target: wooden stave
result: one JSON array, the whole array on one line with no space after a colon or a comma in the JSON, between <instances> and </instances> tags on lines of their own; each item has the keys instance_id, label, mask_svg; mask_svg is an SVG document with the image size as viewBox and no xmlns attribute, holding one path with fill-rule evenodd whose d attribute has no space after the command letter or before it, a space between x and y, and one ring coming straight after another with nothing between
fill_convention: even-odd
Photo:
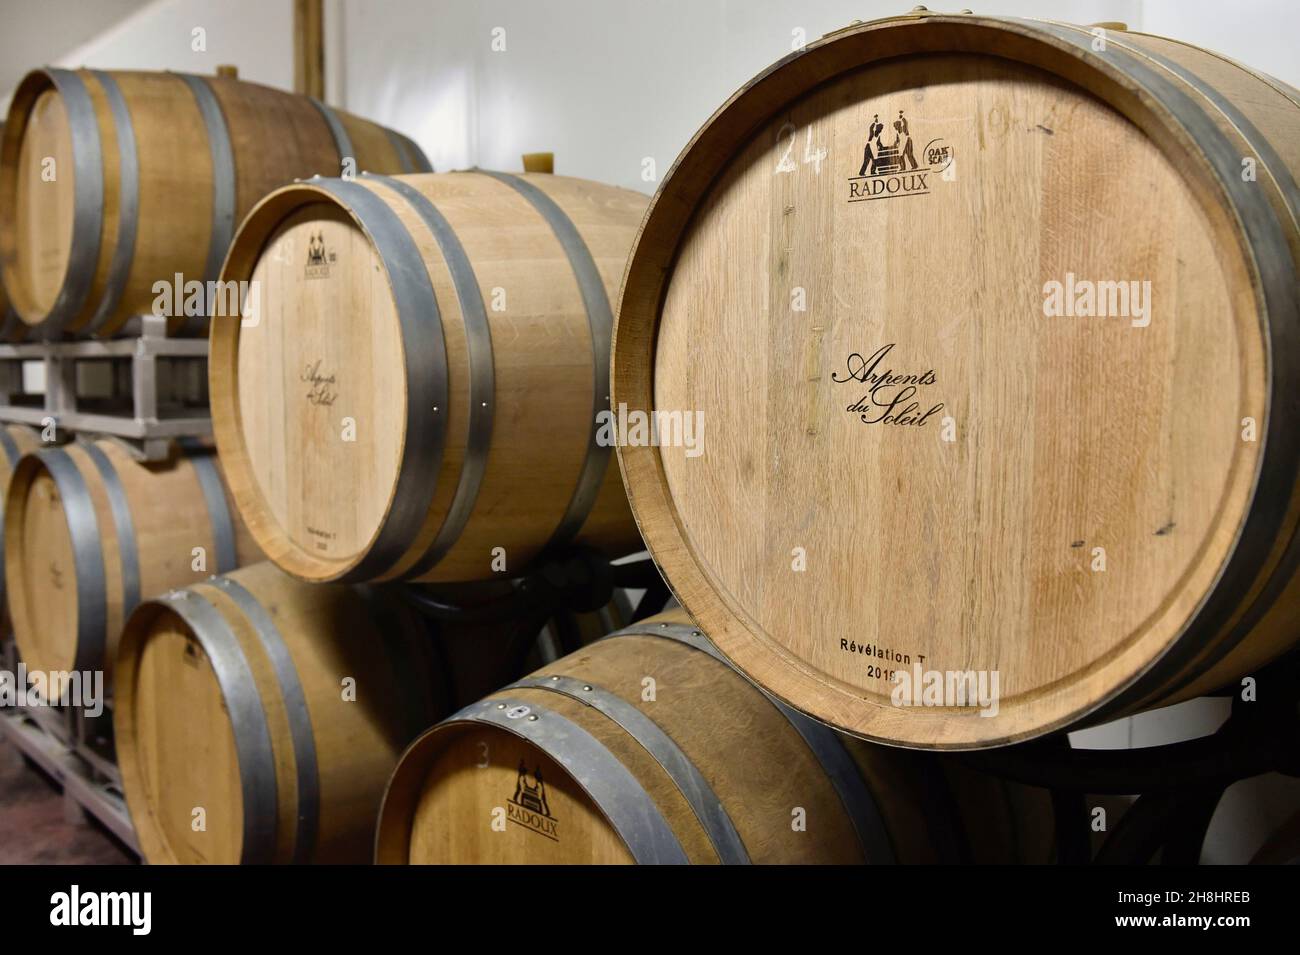
<instances>
[{"instance_id":1,"label":"wooden stave","mask_svg":"<svg viewBox=\"0 0 1300 955\"><path fill-rule=\"evenodd\" d=\"M128 621L117 653L119 678L114 717L119 767L133 824L147 861L171 864L180 860L163 832L147 794L135 726L139 656L152 624L163 614L176 613L213 662L237 744L242 792L257 808L251 813L239 808L243 830L240 863L367 863L374 825L353 807L357 780L377 807L387 774L346 760L350 746L326 753L338 730L318 704L339 690L318 682L298 664L319 650L361 653L396 689L381 716L394 762L404 742L446 710L446 703L434 688L425 625L413 614L342 585L305 585L265 562L142 602ZM317 630L308 615L315 606L373 627L369 634Z\"/></svg>"},{"instance_id":2,"label":"wooden stave","mask_svg":"<svg viewBox=\"0 0 1300 955\"><path fill-rule=\"evenodd\" d=\"M1266 626L1276 626L1276 617L1300 592L1300 499L1297 489L1294 442L1277 438L1289 416L1282 410L1300 411L1286 376L1295 374L1294 364L1274 361L1268 445L1282 450L1271 464L1267 457L1260 468L1272 472L1271 490L1257 485L1251 509L1246 520L1254 526L1251 558L1265 565L1250 582L1247 601L1236 607L1238 589L1228 581L1232 567L1225 567L1218 586L1206 599L1201 618L1190 621L1179 642L1121 692L1086 716L1090 724L1150 707L1178 702L1215 689L1286 652L1284 645L1253 659L1250 666L1231 667L1231 656ZM1204 114L1234 145L1232 163L1247 154L1257 157L1265 172L1267 207L1253 210L1260 219L1273 211L1262 241L1257 235L1250 244L1261 273L1283 273L1274 281L1290 295L1280 308L1267 307L1280 316L1267 320L1273 355L1296 355L1300 342L1290 336L1294 324L1286 315L1295 312L1295 263L1300 262L1300 193L1291 172L1300 170L1296 155L1288 161L1278 155L1269 139L1246 115L1253 111L1251 101L1233 101L1172 56L1158 52L1150 41L1169 43L1165 38L1122 32L1107 41L1131 57L1144 59L1146 68L1163 71L1163 77L1197 105L1204 103ZM1296 103L1293 95L1257 72L1190 44L1178 44L1191 53L1222 60ZM1092 37L1086 29L1067 24L1050 24L1063 34ZM1279 526L1286 528L1272 547L1265 545L1270 531ZM1249 580L1250 571L1239 571L1239 575ZM1231 562L1238 562L1239 552L1232 553ZM1243 537L1252 533L1243 527Z\"/></svg>"},{"instance_id":3,"label":"wooden stave","mask_svg":"<svg viewBox=\"0 0 1300 955\"><path fill-rule=\"evenodd\" d=\"M1289 630L1286 609L1300 599L1300 501L1293 499L1281 525L1293 527L1289 542L1280 537L1276 546L1286 549L1271 556L1275 567L1268 579L1256 585L1232 621L1233 633L1188 657L1185 666L1176 672L1168 664L1178 658L1174 655L1158 662L1128 693L1090 715L1089 722L1100 722L1109 717L1178 702L1215 690L1282 655L1286 647L1270 652L1261 645L1278 642L1278 627ZM1234 99L1223 92L1220 79L1210 79L1192 67L1196 59L1234 72L1234 81L1248 76L1300 109L1300 93L1248 66L1192 44L1155 35L1124 31L1108 41L1166 74L1196 101L1205 103L1207 113L1224 134L1242 146L1242 154L1255 156L1264 174L1268 201L1277 217L1294 262L1300 263L1300 190L1294 177L1300 174L1300 153L1293 149L1281 156L1266 132L1266 120L1253 98ZM1082 29L1065 23L1055 25L1078 32Z\"/></svg>"},{"instance_id":4,"label":"wooden stave","mask_svg":"<svg viewBox=\"0 0 1300 955\"><path fill-rule=\"evenodd\" d=\"M543 720L558 718L565 733L580 740L580 757L591 761L578 783L609 820L617 811L607 811L624 786L650 785L617 761L595 735L597 722L653 752L660 768L669 766L671 756L624 715L607 710L608 683L580 675L584 664L614 651L619 637L649 640L669 650L700 657L695 665L708 672L716 690L743 689L742 698L768 711L789 742L820 766L827 765L796 724L805 718L790 711L781 714L781 704L746 681L712 647L682 611L676 609L634 624L456 713L422 735L406 750L387 787L376 839L376 863L405 865L410 859L415 812L425 783L443 750L463 733L490 726L504 729L563 766L558 749L548 749L548 740L526 729L530 716L513 719L497 716L503 708L524 704ZM1010 844L994 855L988 849L1027 821L1016 817L997 781L984 780L943 756L871 746L816 724L825 744L836 747L856 776L869 803L858 807L864 816L856 849L857 861L917 863L972 861L957 806L969 814L994 816L995 833L976 848L976 861L1044 861L1041 852ZM704 797L690 809L699 824L712 804L725 817L722 824L704 822L704 845L697 834L683 831L680 810L669 834L632 826L646 841L629 850L629 860L652 862L782 862L763 846L753 852L726 822L734 812L739 821L746 808L721 798L706 779L697 787ZM773 736L747 734L759 725L738 714L736 721L712 729L733 752L760 747ZM697 740L693 747L682 741L675 755L720 782L730 768L706 763ZM636 816L671 815L666 803L641 788L621 797L637 807ZM816 804L823 812L831 804L849 820L851 801L824 775L816 782L827 789ZM1050 802L1031 792L1023 803L1026 815L1038 824L1051 819ZM548 700L564 696L579 702L563 716L547 708ZM687 773L669 770L672 781L684 793L693 785ZM842 863L843 845L819 847ZM672 737L672 721L646 718ZM547 691L546 686L564 680L563 689ZM684 697L687 704L698 699L698 693Z\"/></svg>"},{"instance_id":5,"label":"wooden stave","mask_svg":"<svg viewBox=\"0 0 1300 955\"><path fill-rule=\"evenodd\" d=\"M1199 161L1184 173L1200 185L1209 211L1227 222L1232 177L1220 178L1173 110L1141 88L1110 62L1092 62L1077 44L1093 35L1083 28L1041 21L916 12L841 29L772 65L722 105L682 151L653 199L626 270L613 350L614 400L635 409L652 409L653 371L645 357L653 353L659 306L676 249L716 171L762 124L822 82L874 60L861 55L832 66L808 67L808 56L846 39L862 46L879 30L907 38L900 28L942 26L967 31L962 45L945 44L932 34L868 47L881 57L959 49L1002 56L1037 67L1079 85L1147 132L1156 127L1167 137L1159 141L1170 155L1194 156ZM762 674L743 668L774 694L845 731L887 743L937 749L975 749L1026 739L1085 721L1100 722L1120 714L1184 699L1220 685L1207 675L1216 655L1202 651L1193 674L1180 673L1179 654L1164 652L1159 667L1149 667L1115 688L1105 699L1091 701L1050 722L995 737L957 735L942 742L873 732L869 719L804 695L813 685L806 674L795 672L796 694L780 679L802 666L793 656L784 656L784 670L768 659L759 663ZM674 595L716 633L734 663L738 652L750 664L775 649L753 633L753 622L735 619L735 609L721 606L703 569L696 565L665 484L663 468L652 449L619 447L618 456L637 522ZM1266 446L1273 450L1267 490L1256 487L1253 501L1266 504L1249 511L1251 549L1239 548L1232 554L1233 582L1221 573L1217 605L1202 609L1195 628L1186 628L1179 643L1185 657L1197 657L1195 641L1214 636L1214 626L1200 621L1232 618L1233 593L1270 587L1258 615L1263 615L1288 581L1267 576L1282 558L1261 541L1261 533L1282 524L1288 566L1300 566L1300 542L1293 533L1300 510L1293 477L1300 469L1294 438L1285 434L1284 415L1272 414ZM1295 210L1275 184L1264 205L1252 204L1255 244L1244 227L1232 229L1233 243L1250 263L1264 262L1252 277L1271 297L1273 312L1283 315L1266 329L1275 338L1293 335L1295 267L1282 250L1298 247L1296 236L1283 231L1279 217ZM1275 407L1294 406L1293 367L1283 365L1271 378ZM780 92L782 67L802 72L807 78L791 92ZM1295 93L1273 79L1251 72L1260 82L1296 102ZM1241 626L1213 647L1236 646L1247 633ZM996 51L972 35L1003 39L1004 47ZM1300 597L1300 584L1292 576L1287 599ZM1273 352L1297 355L1296 347L1280 347L1275 339Z\"/></svg>"},{"instance_id":6,"label":"wooden stave","mask_svg":"<svg viewBox=\"0 0 1300 955\"><path fill-rule=\"evenodd\" d=\"M455 482L456 496L447 509L420 499L440 492L433 486L447 438L445 422L426 411L458 400L447 392L446 350L442 342L418 333L418 315L434 314L445 324L449 309L427 290L408 284L405 297L426 304L400 309L409 407L404 454L396 491L388 500L388 514L367 551L339 568L324 569L283 536L250 474L237 393L238 323L212 323L209 383L216 436L238 505L264 552L285 571L304 580L357 583L398 579L425 582L461 582L489 577L486 570L448 572L438 565L438 555L466 547L466 526L474 523L477 494L484 472L493 414L476 423L474 400L492 395L494 371L487 317L470 318L483 301L467 308L462 282L478 294L470 260L468 280L456 274L453 251L411 196L421 178L364 175L355 182L315 179L282 188L264 198L245 219L233 243L221 276L229 282L250 279L269 235L298 208L321 199L339 206L372 241L386 244L388 257L402 256L397 273L409 275L447 268L456 287L455 320L469 342L470 418L464 463ZM594 425L581 473L589 476L585 503L577 504L584 488L575 486L568 508L544 544L539 541L526 559L570 540L591 541L615 554L641 547L609 449L596 447ZM439 175L516 180L533 186L540 178L474 171ZM438 253L436 261L410 245L412 222L423 242L432 234ZM598 389L593 391L592 414L607 408ZM457 515L457 502L468 485L468 510ZM607 281L602 292L612 301L617 290ZM411 407L424 415L412 425ZM585 241L584 250L589 258L596 251ZM591 468L592 460L603 460L603 467ZM443 221L455 244L454 228ZM586 315L587 328L597 321Z\"/></svg>"},{"instance_id":7,"label":"wooden stave","mask_svg":"<svg viewBox=\"0 0 1300 955\"><path fill-rule=\"evenodd\" d=\"M121 466L131 461L128 453L106 439L38 450L24 457L15 469L5 501L5 551L13 557L6 568L6 592L14 595L8 602L16 645L28 668L53 672L102 670L110 687L120 626L150 588L143 585L145 569L151 578L160 576L159 555L150 550L151 532L140 533L131 502L145 497L157 474L171 483L190 475L196 493L173 504L164 519L172 525L182 521L207 545L214 570L232 570L258 555L229 499L216 464L215 454L198 444L182 446L171 461L158 470L143 467L124 478ZM76 583L73 633L64 635L61 658L49 659L46 647L33 642L33 633L46 629L28 612L24 573L23 540L27 494L33 480L47 473L57 485L73 549ZM186 559L180 575L163 575L175 585L194 579ZM143 480L145 487L128 492L126 484Z\"/></svg>"},{"instance_id":8,"label":"wooden stave","mask_svg":"<svg viewBox=\"0 0 1300 955\"><path fill-rule=\"evenodd\" d=\"M255 138L259 127L275 119L289 119L299 132L307 131L317 155L336 152L336 141L329 131L333 123L344 124L371 145L352 159L360 169L393 170L429 166L419 147L403 135L313 101L226 76L46 68L29 73L15 92L0 153L0 195L10 195L17 186L15 166L30 108L44 91L57 88L82 101L73 132L87 145L81 154L84 173L97 180L80 198L63 294L69 302L40 315L35 307L14 310L32 333L48 339L63 334L109 336L119 332L131 316L149 311L154 280L172 281L174 270L205 281L215 279L231 235L240 218L264 193L294 177L318 173L320 168L263 169L253 150L232 148L231 142ZM137 277L141 161L148 162L160 138L156 129L145 142L138 142L137 124L159 122L158 107L136 118L120 85L133 77L174 82L172 107L197 113L210 148L204 152L215 202L226 210L220 216L209 208L210 234L205 241L205 254L189 264L194 266ZM10 275L17 244L10 212L0 216L0 253L4 274ZM204 334L202 318L170 317L170 334ZM162 240L169 264L183 262ZM309 162L305 150L299 161Z\"/></svg>"}]
</instances>

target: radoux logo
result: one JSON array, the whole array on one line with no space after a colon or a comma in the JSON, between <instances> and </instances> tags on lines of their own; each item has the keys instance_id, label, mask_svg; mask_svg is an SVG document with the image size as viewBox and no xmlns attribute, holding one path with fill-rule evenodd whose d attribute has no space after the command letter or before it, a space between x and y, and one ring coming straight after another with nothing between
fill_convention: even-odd
<instances>
[{"instance_id":1,"label":"radoux logo","mask_svg":"<svg viewBox=\"0 0 1300 955\"><path fill-rule=\"evenodd\" d=\"M521 760L518 769L516 789L507 806L507 818L512 822L554 841L558 842L557 822L550 812L546 788L540 765L530 776L525 763Z\"/></svg>"},{"instance_id":2,"label":"radoux logo","mask_svg":"<svg viewBox=\"0 0 1300 955\"><path fill-rule=\"evenodd\" d=\"M910 123L903 110L899 110L898 116L887 130L878 113L874 113L869 124L860 167L856 176L850 176L848 202L856 202L928 194L933 178L938 178L952 165L954 158L952 147L940 138L932 139L920 150L921 160L917 159L917 150Z\"/></svg>"}]
</instances>

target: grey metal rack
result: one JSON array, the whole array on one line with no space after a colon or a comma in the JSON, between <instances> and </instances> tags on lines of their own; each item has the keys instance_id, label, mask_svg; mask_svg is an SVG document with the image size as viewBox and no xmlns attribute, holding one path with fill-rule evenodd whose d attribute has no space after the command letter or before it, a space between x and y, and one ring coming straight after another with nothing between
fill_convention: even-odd
<instances>
[{"instance_id":1,"label":"grey metal rack","mask_svg":"<svg viewBox=\"0 0 1300 955\"><path fill-rule=\"evenodd\" d=\"M62 787L68 819L79 820L84 813L93 816L133 852L140 853L123 794L119 772L109 757L100 751L95 736L95 726L99 719L110 719L108 709L101 718L92 720L77 708L61 706L0 707L0 734L9 739L17 749ZM18 655L12 637L5 637L0 648L0 660L9 673L16 674Z\"/></svg>"},{"instance_id":2,"label":"grey metal rack","mask_svg":"<svg viewBox=\"0 0 1300 955\"><path fill-rule=\"evenodd\" d=\"M211 420L206 407L206 365L209 344L206 338L169 338L166 334L167 320L156 316L142 316L131 323L136 334L127 338L0 344L0 421L43 427L53 424L58 429L81 434L112 436L125 440L142 460L165 459L172 439L211 435ZM111 410L93 410L87 397L78 393L78 368L82 363L113 361L130 375L114 375L114 395L122 400ZM43 396L24 389L23 365L34 360L44 363L45 383Z\"/></svg>"}]
</instances>

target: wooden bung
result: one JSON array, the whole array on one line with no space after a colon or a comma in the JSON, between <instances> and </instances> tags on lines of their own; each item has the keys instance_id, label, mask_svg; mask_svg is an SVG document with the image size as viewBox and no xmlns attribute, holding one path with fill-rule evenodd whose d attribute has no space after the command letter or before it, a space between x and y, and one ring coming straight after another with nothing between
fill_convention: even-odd
<instances>
[{"instance_id":1,"label":"wooden bung","mask_svg":"<svg viewBox=\"0 0 1300 955\"><path fill-rule=\"evenodd\" d=\"M1050 22L922 12L839 30L759 76L725 103L691 141L652 202L629 263L615 332L612 402L630 413L700 415L704 448L619 446L620 462L642 534L678 599L745 675L805 712L859 736L922 748L994 746L1195 696L1234 683L1294 645L1299 594L1300 290L1300 92L1207 50L1160 37Z\"/></svg>"},{"instance_id":2,"label":"wooden bung","mask_svg":"<svg viewBox=\"0 0 1300 955\"><path fill-rule=\"evenodd\" d=\"M294 580L265 562L147 601L128 619L119 648L114 727L118 758L131 819L145 859L151 863L362 863L370 861L377 813L384 785L405 745L439 715L430 678L429 633L398 600L370 601L357 590L341 585L311 586Z\"/></svg>"},{"instance_id":3,"label":"wooden bung","mask_svg":"<svg viewBox=\"0 0 1300 955\"><path fill-rule=\"evenodd\" d=\"M397 864L714 863L862 863L1048 860L1052 843L1050 802L1042 791L1017 788L1020 804L1013 806L1002 784L926 754L875 746L838 734L768 697L726 664L680 609L634 624L465 708L418 739L404 754L385 793L376 844L376 862ZM1042 855L1019 854L1016 844L1040 846Z\"/></svg>"},{"instance_id":4,"label":"wooden bung","mask_svg":"<svg viewBox=\"0 0 1300 955\"><path fill-rule=\"evenodd\" d=\"M540 153L526 153L521 156L524 172L554 174L554 154L549 152Z\"/></svg>"},{"instance_id":5,"label":"wooden bung","mask_svg":"<svg viewBox=\"0 0 1300 955\"><path fill-rule=\"evenodd\" d=\"M39 450L22 457L13 473L5 500L4 540L6 592L18 650L27 668L49 672L104 669L109 681L122 624L140 601L263 558L230 503L214 452L196 443L177 448L169 460L155 464L140 464L123 444L110 438Z\"/></svg>"},{"instance_id":6,"label":"wooden bung","mask_svg":"<svg viewBox=\"0 0 1300 955\"><path fill-rule=\"evenodd\" d=\"M170 334L203 334L205 294L173 290L178 274L182 283L215 281L235 226L262 195L297 178L350 171L417 172L431 169L419 147L402 134L331 108L318 101L238 80L223 66L216 76L47 68L29 73L13 96L0 145L0 275L19 317L44 337L114 335L132 316L160 311L170 317ZM168 291L161 296L154 283L164 283Z\"/></svg>"},{"instance_id":7,"label":"wooden bung","mask_svg":"<svg viewBox=\"0 0 1300 955\"><path fill-rule=\"evenodd\" d=\"M608 360L611 307L645 199L638 193L565 177L472 172L406 177L361 176L355 181L319 179L286 187L265 198L244 222L233 243L222 277L258 291L244 320L213 322L209 371L215 435L237 504L269 559L300 579L464 581L515 574L546 548L578 541L617 557L641 546L600 417L609 410Z\"/></svg>"}]
</instances>

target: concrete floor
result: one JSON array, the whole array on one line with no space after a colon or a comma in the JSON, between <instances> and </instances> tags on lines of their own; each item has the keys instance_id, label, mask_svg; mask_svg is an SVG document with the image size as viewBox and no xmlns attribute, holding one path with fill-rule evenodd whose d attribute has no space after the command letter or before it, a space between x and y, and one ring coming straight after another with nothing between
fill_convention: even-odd
<instances>
[{"instance_id":1,"label":"concrete floor","mask_svg":"<svg viewBox=\"0 0 1300 955\"><path fill-rule=\"evenodd\" d=\"M96 821L79 813L81 819L70 822L61 789L38 769L26 763L21 754L7 739L0 737L0 864L131 864L137 861L134 855Z\"/></svg>"}]
</instances>

